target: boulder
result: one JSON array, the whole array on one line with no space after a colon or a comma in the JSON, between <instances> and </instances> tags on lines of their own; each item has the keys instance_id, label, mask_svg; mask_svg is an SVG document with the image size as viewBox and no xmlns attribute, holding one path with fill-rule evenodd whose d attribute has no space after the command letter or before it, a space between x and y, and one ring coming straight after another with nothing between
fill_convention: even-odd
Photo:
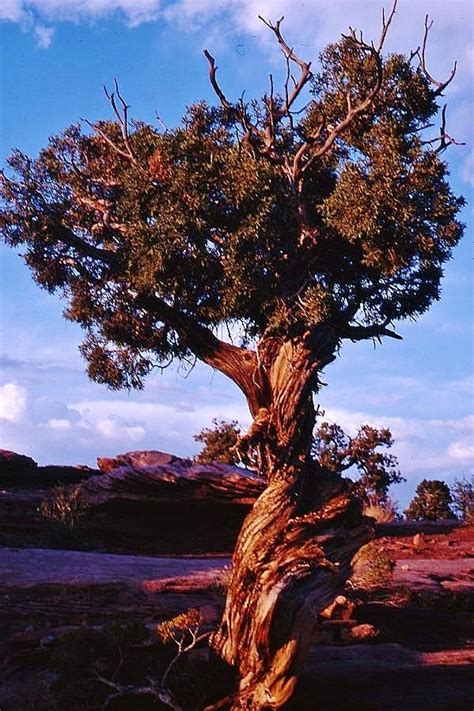
<instances>
[{"instance_id":1,"label":"boulder","mask_svg":"<svg viewBox=\"0 0 474 711\"><path fill-rule=\"evenodd\" d=\"M10 452L3 459L12 464L0 482L3 493L0 499L0 545L60 545L64 547L92 548L121 553L136 552L148 554L231 552L244 519L265 484L263 480L245 469L218 463L202 464L161 452L147 451L121 454L109 459L99 459L100 471L84 467L37 466L33 461ZM52 495L51 489L57 484L78 484L82 503L88 507L76 530L57 532L39 514L41 503ZM23 461L23 469L18 468Z\"/></svg>"},{"instance_id":2,"label":"boulder","mask_svg":"<svg viewBox=\"0 0 474 711\"><path fill-rule=\"evenodd\" d=\"M8 450L0 449L0 486L11 482L30 480L36 476L37 472L37 464L32 458Z\"/></svg>"},{"instance_id":3,"label":"boulder","mask_svg":"<svg viewBox=\"0 0 474 711\"><path fill-rule=\"evenodd\" d=\"M149 502L155 500L177 502L199 501L213 503L229 503L241 505L251 505L263 490L265 483L262 478L252 472L242 468L217 462L210 464L201 464L189 459L183 459L173 455L157 451L123 453L111 459L98 459L99 468L108 476L94 476L82 485L83 497L87 502L94 505L117 499L137 499Z\"/></svg>"}]
</instances>

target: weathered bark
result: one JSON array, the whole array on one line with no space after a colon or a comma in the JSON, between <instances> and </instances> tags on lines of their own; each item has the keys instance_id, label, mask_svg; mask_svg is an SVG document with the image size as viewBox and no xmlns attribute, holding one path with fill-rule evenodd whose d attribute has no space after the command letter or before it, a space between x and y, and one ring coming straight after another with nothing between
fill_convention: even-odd
<instances>
[{"instance_id":1,"label":"weathered bark","mask_svg":"<svg viewBox=\"0 0 474 711\"><path fill-rule=\"evenodd\" d=\"M357 549L369 539L372 530L362 517L359 505L352 497L346 481L323 471L310 461L308 455L314 423L312 395L320 369L333 359L335 344L330 335L320 333L317 348L306 333L302 339L282 343L273 338L261 343L259 350L259 368L253 381L257 384L248 400L255 420L242 444L257 447L269 483L244 522L233 558L232 575L222 622L212 641L213 649L236 670L239 681L235 694L219 707L240 710L256 711L279 708L291 697L311 641L318 614L334 599L350 572L350 561Z\"/></svg>"},{"instance_id":2,"label":"weathered bark","mask_svg":"<svg viewBox=\"0 0 474 711\"><path fill-rule=\"evenodd\" d=\"M317 510L301 516L295 515L298 500L282 480L268 486L245 521L233 559L233 572L222 623L213 640L214 649L238 672L239 687L230 709L254 709L279 708L291 697L313 635L318 613L332 601L349 574L351 557L370 536L370 528L362 522L358 508L342 480L324 480L321 474L320 501Z\"/></svg>"}]
</instances>

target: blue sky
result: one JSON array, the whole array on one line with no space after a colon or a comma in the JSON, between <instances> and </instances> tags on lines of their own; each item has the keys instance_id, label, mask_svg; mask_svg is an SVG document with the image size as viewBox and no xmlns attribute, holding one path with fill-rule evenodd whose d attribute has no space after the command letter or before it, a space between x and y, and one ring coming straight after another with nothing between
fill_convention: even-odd
<instances>
[{"instance_id":1,"label":"blue sky","mask_svg":"<svg viewBox=\"0 0 474 711\"><path fill-rule=\"evenodd\" d=\"M186 105L201 97L213 101L202 51L205 46L218 57L221 81L229 96L251 95L265 90L268 71L278 72L280 56L258 14L274 19L284 15L287 40L307 58L316 58L319 50L351 25L363 29L367 38L377 38L382 4L379 0L270 0L3 0L0 9L1 58L0 163L14 146L34 155L47 141L48 137L81 118L94 119L110 115L101 87L117 77L134 116L153 123L156 111L167 125L176 125ZM236 387L203 365L188 374L172 368L149 378L143 393L112 392L88 381L77 348L82 336L78 327L63 320L61 301L37 288L15 251L2 247L0 254L2 297L0 317L0 422L2 446L34 457L40 463L94 463L96 457L136 449L154 448L189 456L197 449L191 435L217 416L248 421L246 406ZM376 349L369 343L345 346L339 359L327 369L320 401L327 415L352 432L365 422L390 427L396 439L395 452L408 482L392 492L404 505L421 477L449 480L471 473L474 461L473 422L473 309L471 211L469 203L462 216L469 228L446 271L441 301L417 322L399 325L404 341L388 341ZM453 60L458 59L459 70L447 93L449 131L467 146L451 148L447 155L454 188L472 203L474 160L472 125L474 52L472 5L469 0L400 0L387 48L409 51L420 44L426 12L434 19L428 55L431 73L442 79L449 74Z\"/></svg>"}]
</instances>

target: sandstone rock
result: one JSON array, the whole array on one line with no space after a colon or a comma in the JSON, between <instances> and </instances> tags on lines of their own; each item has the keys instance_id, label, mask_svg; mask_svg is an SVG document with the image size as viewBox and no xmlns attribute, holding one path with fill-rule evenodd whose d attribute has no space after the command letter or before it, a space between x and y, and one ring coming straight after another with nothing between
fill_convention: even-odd
<instances>
[{"instance_id":1,"label":"sandstone rock","mask_svg":"<svg viewBox=\"0 0 474 711\"><path fill-rule=\"evenodd\" d=\"M228 552L232 551L243 520L265 485L264 481L253 473L241 468L218 463L202 464L161 452L146 451L121 454L114 458L97 460L103 474L89 478L81 484L81 497L89 507L90 515L87 524L91 533L111 550L139 550L144 553L179 553Z\"/></svg>"},{"instance_id":2,"label":"sandstone rock","mask_svg":"<svg viewBox=\"0 0 474 711\"><path fill-rule=\"evenodd\" d=\"M418 533L413 536L413 545L416 547L421 547L424 543L425 541L423 533Z\"/></svg>"},{"instance_id":3,"label":"sandstone rock","mask_svg":"<svg viewBox=\"0 0 474 711\"><path fill-rule=\"evenodd\" d=\"M321 617L328 620L349 620L352 616L356 606L354 602L350 601L343 595L338 595L331 604L320 613Z\"/></svg>"},{"instance_id":4,"label":"sandstone rock","mask_svg":"<svg viewBox=\"0 0 474 711\"><path fill-rule=\"evenodd\" d=\"M367 642L376 638L379 634L379 630L374 626L367 623L351 626L349 626L341 630L341 641L348 644L352 644L356 642Z\"/></svg>"},{"instance_id":5,"label":"sandstone rock","mask_svg":"<svg viewBox=\"0 0 474 711\"><path fill-rule=\"evenodd\" d=\"M108 476L96 476L83 483L82 489L84 498L90 504L100 504L116 499L138 499L149 502L153 500L168 501L208 501L214 504L227 503L251 505L264 488L264 481L252 472L239 467L218 463L202 464L161 452L147 451L123 454L111 459L98 459L100 470L106 472Z\"/></svg>"},{"instance_id":6,"label":"sandstone rock","mask_svg":"<svg viewBox=\"0 0 474 711\"><path fill-rule=\"evenodd\" d=\"M146 450L142 451L136 451L117 455L113 458L98 458L97 462L99 469L105 473L109 473L115 469L125 466L133 468L141 468L147 466L157 466L170 465L177 463L187 462L191 465L191 460L183 459L171 454L159 451L151 450Z\"/></svg>"}]
</instances>

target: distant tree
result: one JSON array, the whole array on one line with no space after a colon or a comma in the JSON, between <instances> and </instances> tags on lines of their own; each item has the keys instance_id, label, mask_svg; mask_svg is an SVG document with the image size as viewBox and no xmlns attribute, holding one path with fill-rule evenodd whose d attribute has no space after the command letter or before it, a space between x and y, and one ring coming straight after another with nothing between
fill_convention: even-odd
<instances>
[{"instance_id":1,"label":"distant tree","mask_svg":"<svg viewBox=\"0 0 474 711\"><path fill-rule=\"evenodd\" d=\"M227 421L223 420L213 419L213 428L204 428L198 433L194 435L194 440L203 443L203 447L194 459L200 463L205 463L220 462L228 464L238 464L240 459L236 451L236 447L241 431L236 420Z\"/></svg>"},{"instance_id":2,"label":"distant tree","mask_svg":"<svg viewBox=\"0 0 474 711\"><path fill-rule=\"evenodd\" d=\"M192 364L197 358L229 377L244 393L253 422L239 444L256 450L268 484L244 523L234 552L231 578L222 623L212 639L213 650L234 669L237 685L230 705L233 710L279 708L290 698L309 645L316 612L333 598L350 571L350 558L370 534L347 484L316 466L310 455L315 418L313 395L321 386L323 369L335 360L345 341L396 339L395 323L422 315L439 296L443 267L464 231L456 216L464 201L451 192L441 153L453 140L446 131L445 111L440 115L440 132L432 138L427 133L439 109L439 98L455 74L439 82L427 71L425 53L428 29L417 53L384 55L384 44L395 10L395 3L374 43L353 30L323 51L315 71L282 36L281 22L266 23L284 54L281 90L272 76L263 99L230 101L219 84L215 59L206 51L211 83L220 106L191 105L179 127L165 131L128 119L128 107L117 86L108 96L116 119L73 126L54 138L35 160L15 150L1 179L0 228L7 243L21 250L39 285L67 299L66 317L82 325L87 333L82 349L91 379L114 388L141 387L147 373L178 358ZM218 336L218 326L240 326L240 342Z\"/></svg>"},{"instance_id":3,"label":"distant tree","mask_svg":"<svg viewBox=\"0 0 474 711\"><path fill-rule=\"evenodd\" d=\"M340 475L350 469L358 470L359 476L354 483L353 492L368 506L386 506L392 515L396 514L394 504L388 494L389 487L394 484L406 481L399 471L396 456L376 450L383 447L389 449L393 444L393 438L388 428L377 429L368 425L361 426L354 438L349 437L339 425L324 422L314 431L311 453L315 460L327 471ZM214 427L201 430L193 439L204 444L203 448L196 456L197 461L205 463L219 461L231 464L243 463L252 468L258 468L256 460L256 452L246 450L244 458L239 451L239 444L241 429L237 421L213 420Z\"/></svg>"},{"instance_id":4,"label":"distant tree","mask_svg":"<svg viewBox=\"0 0 474 711\"><path fill-rule=\"evenodd\" d=\"M312 453L319 462L326 470L340 473L352 469L356 469L360 475L354 484L354 490L357 496L367 505L373 506L387 504L393 510L393 502L389 501L388 490L391 485L406 481L398 469L398 463L395 456L377 450L381 448L389 449L393 444L393 436L388 428L377 429L369 425L363 425L354 437L349 437L339 425L323 422L316 431L313 442Z\"/></svg>"},{"instance_id":5,"label":"distant tree","mask_svg":"<svg viewBox=\"0 0 474 711\"><path fill-rule=\"evenodd\" d=\"M434 521L438 520L455 519L456 517L451 508L453 500L448 486L445 482L438 480L431 480L423 479L417 487L415 496L404 513L408 519L417 520L430 520Z\"/></svg>"},{"instance_id":6,"label":"distant tree","mask_svg":"<svg viewBox=\"0 0 474 711\"><path fill-rule=\"evenodd\" d=\"M474 523L474 490L472 478L469 480L465 478L460 480L455 479L452 488L451 486L452 503L452 507L459 519L466 523Z\"/></svg>"}]
</instances>

